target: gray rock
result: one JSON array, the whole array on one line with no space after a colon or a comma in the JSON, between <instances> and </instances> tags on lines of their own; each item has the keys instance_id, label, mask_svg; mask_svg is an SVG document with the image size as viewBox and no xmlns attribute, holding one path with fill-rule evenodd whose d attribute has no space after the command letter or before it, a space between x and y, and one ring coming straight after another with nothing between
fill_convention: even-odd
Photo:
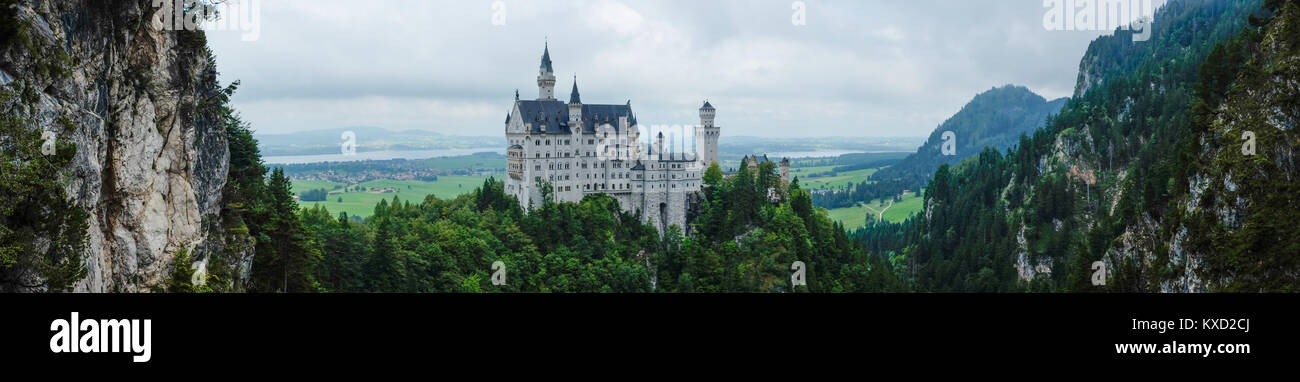
<instances>
[{"instance_id":1,"label":"gray rock","mask_svg":"<svg viewBox=\"0 0 1300 382\"><path fill-rule=\"evenodd\" d=\"M73 0L54 2L22 0L17 5L20 22L27 23L40 52L15 51L0 57L0 65L12 71L0 71L0 83L20 81L40 93L32 112L33 129L55 130L60 140L75 142L78 152L65 171L66 193L90 213L87 252L83 258L89 275L75 287L80 292L142 292L163 285L176 253L184 251L194 254L201 277L211 252L226 249L221 227L221 202L230 156L224 131L219 127L215 108L203 109L198 107L216 87L214 66L204 51L184 48L177 32L152 29L146 19L155 11L146 2L119 0L110 5L96 4L104 0ZM65 52L75 64L66 66L67 76L46 76L37 72L39 60L51 61L50 52ZM251 246L245 246L235 261L242 267L246 257L251 259Z\"/></svg>"}]
</instances>

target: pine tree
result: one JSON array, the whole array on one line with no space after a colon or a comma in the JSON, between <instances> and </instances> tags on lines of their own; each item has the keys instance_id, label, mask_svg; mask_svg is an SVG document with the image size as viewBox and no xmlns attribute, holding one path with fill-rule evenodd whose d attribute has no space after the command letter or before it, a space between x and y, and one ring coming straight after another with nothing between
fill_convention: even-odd
<instances>
[{"instance_id":1,"label":"pine tree","mask_svg":"<svg viewBox=\"0 0 1300 382\"><path fill-rule=\"evenodd\" d=\"M704 174L702 179L704 184L709 187L716 187L723 181L723 174L717 162L712 162Z\"/></svg>"},{"instance_id":2,"label":"pine tree","mask_svg":"<svg viewBox=\"0 0 1300 382\"><path fill-rule=\"evenodd\" d=\"M192 280L194 276L195 270L191 263L191 259L186 250L181 249L174 257L172 270L167 281L167 286L166 291L170 293L194 293L198 291Z\"/></svg>"},{"instance_id":3,"label":"pine tree","mask_svg":"<svg viewBox=\"0 0 1300 382\"><path fill-rule=\"evenodd\" d=\"M743 163L740 169L732 179L732 184L730 197L732 201L731 208L732 217L730 225L734 227L738 226L741 227L748 225L756 214L760 206L759 201L761 197L756 190L753 171L749 168L747 164Z\"/></svg>"},{"instance_id":4,"label":"pine tree","mask_svg":"<svg viewBox=\"0 0 1300 382\"><path fill-rule=\"evenodd\" d=\"M253 268L252 289L256 291L295 293L312 292L317 290L317 286L312 276L313 270L320 256L318 247L307 233L297 214L297 203L293 198L290 181L286 178L282 169L276 168L267 184L266 203L268 215L268 230L259 233Z\"/></svg>"},{"instance_id":5,"label":"pine tree","mask_svg":"<svg viewBox=\"0 0 1300 382\"><path fill-rule=\"evenodd\" d=\"M405 256L397 241L394 226L393 218L386 217L381 219L377 222L378 228L374 238L374 250L364 267L364 272L367 283L366 290L372 292L400 292L406 277L403 263Z\"/></svg>"}]
</instances>

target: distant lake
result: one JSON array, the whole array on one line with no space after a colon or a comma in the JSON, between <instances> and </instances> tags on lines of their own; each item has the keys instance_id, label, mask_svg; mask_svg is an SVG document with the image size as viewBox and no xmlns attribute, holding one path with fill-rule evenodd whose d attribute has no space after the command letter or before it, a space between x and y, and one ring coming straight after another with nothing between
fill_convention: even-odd
<instances>
[{"instance_id":1,"label":"distant lake","mask_svg":"<svg viewBox=\"0 0 1300 382\"><path fill-rule=\"evenodd\" d=\"M888 153L897 151L872 151L850 150L820 150L816 151L786 152L767 153L768 159L778 160L782 158L798 159L799 158L813 158L836 157L847 154L880 153Z\"/></svg>"},{"instance_id":2,"label":"distant lake","mask_svg":"<svg viewBox=\"0 0 1300 382\"><path fill-rule=\"evenodd\" d=\"M352 155L331 154L285 156L270 156L262 158L268 164L299 164L329 162L346 162L372 160L383 160L402 159L413 160L444 157L463 156L483 152L492 152L504 155L506 151L499 147L491 147L487 148L457 149L426 150L358 152Z\"/></svg>"}]
</instances>

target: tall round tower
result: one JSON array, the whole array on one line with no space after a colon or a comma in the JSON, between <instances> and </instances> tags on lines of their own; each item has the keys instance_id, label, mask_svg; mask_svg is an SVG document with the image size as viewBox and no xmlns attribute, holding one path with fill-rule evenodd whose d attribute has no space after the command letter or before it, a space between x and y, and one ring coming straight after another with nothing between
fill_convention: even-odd
<instances>
[{"instance_id":1,"label":"tall round tower","mask_svg":"<svg viewBox=\"0 0 1300 382\"><path fill-rule=\"evenodd\" d=\"M706 100L703 105L699 110L701 125L696 130L695 138L696 144L697 161L704 167L708 167L713 163L718 161L718 141L720 132L720 128L714 124L716 112L716 109Z\"/></svg>"},{"instance_id":2,"label":"tall round tower","mask_svg":"<svg viewBox=\"0 0 1300 382\"><path fill-rule=\"evenodd\" d=\"M549 56L549 44L546 43L539 70L538 82L539 90L539 96L538 100L555 100L554 93L554 89L556 82L551 60Z\"/></svg>"}]
</instances>

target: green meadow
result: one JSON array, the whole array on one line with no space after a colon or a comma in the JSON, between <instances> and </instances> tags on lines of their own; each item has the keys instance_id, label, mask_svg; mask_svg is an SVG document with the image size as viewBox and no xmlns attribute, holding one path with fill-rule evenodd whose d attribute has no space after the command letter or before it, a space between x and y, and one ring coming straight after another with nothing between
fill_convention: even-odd
<instances>
[{"instance_id":1,"label":"green meadow","mask_svg":"<svg viewBox=\"0 0 1300 382\"><path fill-rule=\"evenodd\" d=\"M880 211L884 209L883 220L894 223L902 222L923 209L923 198L918 196L914 193L908 193L903 196L901 201L890 204L888 200L881 205L879 199L869 204L860 203L853 207L832 209L828 211L831 219L842 223L849 231L865 226L868 214L874 219L880 216Z\"/></svg>"},{"instance_id":2,"label":"green meadow","mask_svg":"<svg viewBox=\"0 0 1300 382\"><path fill-rule=\"evenodd\" d=\"M330 195L325 201L317 202L299 201L300 208L310 208L314 205L325 206L333 215L344 211L350 216L368 217L373 213L374 207L381 200L392 200L395 195L403 201L418 203L423 201L427 195L434 195L441 199L452 199L462 194L469 193L481 186L487 178L486 176L439 176L438 181L431 182L427 181L376 180L354 185L350 185L320 180L293 180L293 189L296 194L306 190L319 189L342 192L344 188L366 187L367 191L353 191ZM397 192L377 194L367 190L373 188L383 189L392 188Z\"/></svg>"},{"instance_id":3,"label":"green meadow","mask_svg":"<svg viewBox=\"0 0 1300 382\"><path fill-rule=\"evenodd\" d=\"M834 176L830 176L812 177L808 175L817 174L824 174L828 171L832 170L835 166L822 166L820 167L813 167L799 168L804 171L795 172L795 168L791 168L791 178L798 177L801 188L812 190L843 188L850 184L858 184L868 180L869 177L880 169L869 169L855 170L836 173Z\"/></svg>"}]
</instances>

